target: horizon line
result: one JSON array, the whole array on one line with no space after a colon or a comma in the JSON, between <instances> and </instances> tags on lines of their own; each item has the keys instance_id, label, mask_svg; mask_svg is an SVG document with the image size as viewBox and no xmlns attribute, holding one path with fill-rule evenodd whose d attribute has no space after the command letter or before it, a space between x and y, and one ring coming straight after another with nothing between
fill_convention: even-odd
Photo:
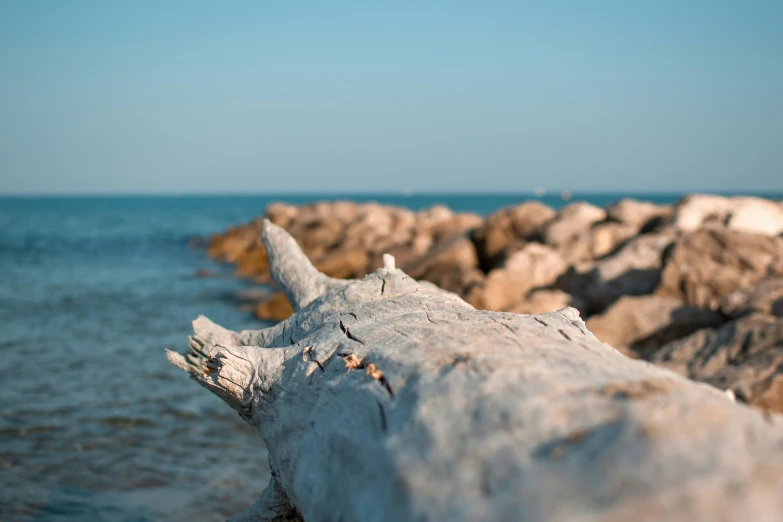
<instances>
[{"instance_id":1,"label":"horizon line","mask_svg":"<svg viewBox=\"0 0 783 522\"><path fill-rule=\"evenodd\" d=\"M60 197L77 198L111 198L126 197L130 198L159 197L183 198L194 197L390 197L467 196L527 196L537 199L552 197L559 197L565 193L569 194L572 199L578 196L595 196L616 195L628 197L637 195L642 196L678 196L694 194L701 194L725 196L741 195L756 196L776 196L783 197L783 189L747 190L714 190L696 189L667 191L661 190L645 190L641 189L626 191L608 190L604 191L596 190L577 191L568 189L551 189L540 195L531 190L523 191L481 191L451 191L447 190L435 191L389 191L385 190L375 191L316 192L306 191L235 192L231 191L197 192L52 192L18 192L0 193L0 198L56 198Z\"/></svg>"}]
</instances>

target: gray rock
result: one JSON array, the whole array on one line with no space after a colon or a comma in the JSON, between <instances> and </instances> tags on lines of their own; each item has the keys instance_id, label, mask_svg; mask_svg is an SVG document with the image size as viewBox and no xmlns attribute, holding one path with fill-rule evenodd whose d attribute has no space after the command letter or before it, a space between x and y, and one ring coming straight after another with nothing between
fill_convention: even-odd
<instances>
[{"instance_id":1,"label":"gray rock","mask_svg":"<svg viewBox=\"0 0 783 522\"><path fill-rule=\"evenodd\" d=\"M525 296L523 300L508 307L505 311L521 314L538 314L551 312L570 307L574 308L582 314L586 308L586 304L579 299L559 289L541 289L532 291Z\"/></svg>"},{"instance_id":2,"label":"gray rock","mask_svg":"<svg viewBox=\"0 0 783 522\"><path fill-rule=\"evenodd\" d=\"M665 262L656 294L676 298L698 307L717 309L722 299L737 290L748 287L769 276L783 275L783 238L740 232L723 228L697 230L678 239Z\"/></svg>"},{"instance_id":3,"label":"gray rock","mask_svg":"<svg viewBox=\"0 0 783 522\"><path fill-rule=\"evenodd\" d=\"M643 296L626 296L619 299L606 311L587 320L587 327L597 338L634 357L646 357L669 342L686 336L702 328L718 326L725 322L722 316L716 312L691 306L672 298L650 295Z\"/></svg>"},{"instance_id":4,"label":"gray rock","mask_svg":"<svg viewBox=\"0 0 783 522\"><path fill-rule=\"evenodd\" d=\"M479 284L484 280L484 275L478 268L478 259L473 242L465 235L461 235L439 243L424 255L406 262L402 266L414 279L422 279L433 283L445 290L463 294L471 287Z\"/></svg>"},{"instance_id":5,"label":"gray rock","mask_svg":"<svg viewBox=\"0 0 783 522\"><path fill-rule=\"evenodd\" d=\"M558 283L561 288L585 301L591 314L601 312L622 296L634 296L652 293L659 284L664 252L675 241L676 233L670 229L665 229L658 232L639 236L630 240L616 252L607 257L595 261L579 264L568 272Z\"/></svg>"},{"instance_id":6,"label":"gray rock","mask_svg":"<svg viewBox=\"0 0 783 522\"><path fill-rule=\"evenodd\" d=\"M741 288L724 297L720 302L719 307L721 312L728 316L736 318L755 313L783 316L783 277L773 277L762 280L755 285Z\"/></svg>"},{"instance_id":7,"label":"gray rock","mask_svg":"<svg viewBox=\"0 0 783 522\"><path fill-rule=\"evenodd\" d=\"M473 288L466 299L469 303L478 308L488 310L502 310L520 301L532 289L552 285L563 272L567 269L567 265L558 252L547 246L538 243L530 242L520 250L511 255L502 266L489 272L481 284Z\"/></svg>"},{"instance_id":8,"label":"gray rock","mask_svg":"<svg viewBox=\"0 0 783 522\"><path fill-rule=\"evenodd\" d=\"M563 243L556 247L568 264L577 264L581 262L596 259L611 253L621 245L636 235L638 231L634 226L613 222L599 222L571 237Z\"/></svg>"},{"instance_id":9,"label":"gray rock","mask_svg":"<svg viewBox=\"0 0 783 522\"><path fill-rule=\"evenodd\" d=\"M570 240L587 230L595 223L602 221L606 219L606 211L600 208L585 202L576 202L564 207L557 212L556 216L549 221L543 228L543 238L546 244L556 248L563 246Z\"/></svg>"},{"instance_id":10,"label":"gray rock","mask_svg":"<svg viewBox=\"0 0 783 522\"><path fill-rule=\"evenodd\" d=\"M672 208L669 206L655 204L626 198L619 201L607 207L607 214L609 219L621 223L632 226L638 231L654 223L661 222L672 215Z\"/></svg>"},{"instance_id":11,"label":"gray rock","mask_svg":"<svg viewBox=\"0 0 783 522\"><path fill-rule=\"evenodd\" d=\"M549 207L533 200L517 206L504 208L487 217L485 221L473 232L473 238L475 242L481 268L486 272L499 266L508 255L510 250L519 250L528 240L535 239L541 226L555 216L555 211Z\"/></svg>"},{"instance_id":12,"label":"gray rock","mask_svg":"<svg viewBox=\"0 0 783 522\"><path fill-rule=\"evenodd\" d=\"M758 314L753 314L728 323L716 330L708 329L700 330L685 338L673 342L665 346L651 357L651 361L689 377L725 389L732 389L737 398L761 408L783 413L783 318Z\"/></svg>"}]
</instances>

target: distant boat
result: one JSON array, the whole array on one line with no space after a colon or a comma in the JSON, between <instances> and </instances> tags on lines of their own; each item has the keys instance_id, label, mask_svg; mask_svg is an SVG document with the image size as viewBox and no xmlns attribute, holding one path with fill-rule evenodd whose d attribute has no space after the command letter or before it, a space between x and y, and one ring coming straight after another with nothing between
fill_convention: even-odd
<instances>
[{"instance_id":1,"label":"distant boat","mask_svg":"<svg viewBox=\"0 0 783 522\"><path fill-rule=\"evenodd\" d=\"M572 196L572 195L571 191L567 190L563 190L560 195L562 200L564 201L568 201L571 200Z\"/></svg>"},{"instance_id":2,"label":"distant boat","mask_svg":"<svg viewBox=\"0 0 783 522\"><path fill-rule=\"evenodd\" d=\"M544 187L538 187L535 188L533 192L536 197L541 198L545 196L546 195L546 191Z\"/></svg>"}]
</instances>

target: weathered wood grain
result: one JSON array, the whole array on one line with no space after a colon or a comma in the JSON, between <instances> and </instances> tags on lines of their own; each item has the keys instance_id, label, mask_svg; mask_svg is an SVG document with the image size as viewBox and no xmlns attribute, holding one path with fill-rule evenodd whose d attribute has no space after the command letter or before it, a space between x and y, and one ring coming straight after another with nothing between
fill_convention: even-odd
<instances>
[{"instance_id":1,"label":"weathered wood grain","mask_svg":"<svg viewBox=\"0 0 783 522\"><path fill-rule=\"evenodd\" d=\"M297 310L291 318L269 329L234 333L199 317L186 355L168 352L169 359L223 399L260 432L268 448L273 479L256 504L233 520L382 521L678 521L783 521L783 423L779 417L766 415L734 402L723 392L644 362L630 359L595 339L572 308L534 316L476 310L457 296L409 278L387 258L385 267L358 281L334 280L317 272L285 231L266 222L263 239L270 258L272 275Z\"/></svg>"}]
</instances>

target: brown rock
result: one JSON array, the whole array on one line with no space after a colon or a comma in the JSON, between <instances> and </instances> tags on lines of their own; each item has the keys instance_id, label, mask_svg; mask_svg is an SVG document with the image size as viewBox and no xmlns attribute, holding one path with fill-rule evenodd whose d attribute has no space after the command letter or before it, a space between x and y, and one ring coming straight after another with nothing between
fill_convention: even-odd
<instances>
[{"instance_id":1,"label":"brown rock","mask_svg":"<svg viewBox=\"0 0 783 522\"><path fill-rule=\"evenodd\" d=\"M362 277L368 273L368 265L369 257L366 250L359 248L354 248L349 245L325 252L315 263L316 268L321 272L331 277L346 279Z\"/></svg>"},{"instance_id":2,"label":"brown rock","mask_svg":"<svg viewBox=\"0 0 783 522\"><path fill-rule=\"evenodd\" d=\"M659 285L663 253L674 241L676 236L673 230L665 229L658 232L639 236L630 240L615 253L606 258L578 265L569 271L558 283L561 288L585 301L588 306L587 312L594 313L602 311L623 295L642 295L651 293Z\"/></svg>"},{"instance_id":3,"label":"brown rock","mask_svg":"<svg viewBox=\"0 0 783 522\"><path fill-rule=\"evenodd\" d=\"M755 313L783 316L783 277L771 277L763 280L753 286L738 289L725 297L720 301L719 308L722 313L733 318L737 318Z\"/></svg>"},{"instance_id":4,"label":"brown rock","mask_svg":"<svg viewBox=\"0 0 783 522\"><path fill-rule=\"evenodd\" d=\"M385 245L377 251L372 253L369 262L367 273L382 266L383 262L382 257L384 253L390 254L395 258L397 267L410 267L412 263L427 254L433 243L431 237L422 235L414 238L409 242L402 244L391 244Z\"/></svg>"},{"instance_id":5,"label":"brown rock","mask_svg":"<svg viewBox=\"0 0 783 522\"><path fill-rule=\"evenodd\" d=\"M377 243L371 247L372 254L382 255L384 253L391 253L392 250L406 244L410 244L414 236L414 228L416 221L416 215L406 209L390 208L392 220L391 230L388 235L379 239ZM372 264L371 269L377 268L380 264L376 265ZM415 255L423 253L425 249Z\"/></svg>"},{"instance_id":6,"label":"brown rock","mask_svg":"<svg viewBox=\"0 0 783 522\"><path fill-rule=\"evenodd\" d=\"M595 223L602 221L606 219L606 211L593 205L583 202L577 202L564 207L557 212L556 216L547 223L543 228L543 238L546 244L555 247L559 247L564 245L575 236L580 234L587 230Z\"/></svg>"},{"instance_id":7,"label":"brown rock","mask_svg":"<svg viewBox=\"0 0 783 522\"><path fill-rule=\"evenodd\" d=\"M328 251L342 245L345 232L351 218L359 213L360 206L352 203L338 201L331 203L320 202L312 205L297 207L281 204L273 204L268 207L267 214L272 222L287 229L297 241L307 255L312 259L318 259Z\"/></svg>"},{"instance_id":8,"label":"brown rock","mask_svg":"<svg viewBox=\"0 0 783 522\"><path fill-rule=\"evenodd\" d=\"M766 277L783 274L783 239L723 229L705 229L684 235L675 244L665 264L656 294L678 298L696 306L717 309L721 299L739 289L749 286Z\"/></svg>"},{"instance_id":9,"label":"brown rock","mask_svg":"<svg viewBox=\"0 0 783 522\"><path fill-rule=\"evenodd\" d=\"M759 380L754 388L755 393L750 400L751 404L763 410L783 413L783 371L783 367L779 364L776 372L766 379ZM737 393L735 390L735 397Z\"/></svg>"},{"instance_id":10,"label":"brown rock","mask_svg":"<svg viewBox=\"0 0 783 522\"><path fill-rule=\"evenodd\" d=\"M260 319L271 321L281 321L293 314L292 307L282 292L276 292L256 306L253 314Z\"/></svg>"},{"instance_id":11,"label":"brown rock","mask_svg":"<svg viewBox=\"0 0 783 522\"><path fill-rule=\"evenodd\" d=\"M231 228L224 233L213 235L210 239L207 254L211 257L236 264L238 275L250 277L265 273L268 269L268 259L260 239L261 221L257 220L251 223Z\"/></svg>"},{"instance_id":12,"label":"brown rock","mask_svg":"<svg viewBox=\"0 0 783 522\"><path fill-rule=\"evenodd\" d=\"M637 229L632 226L614 222L600 222L574 236L558 247L567 263L574 264L601 257L613 251L632 237L637 233Z\"/></svg>"},{"instance_id":13,"label":"brown rock","mask_svg":"<svg viewBox=\"0 0 783 522\"><path fill-rule=\"evenodd\" d=\"M269 267L269 261L266 251L260 242L248 247L246 250L238 252L233 260L236 266L237 275L244 277L253 277L268 273Z\"/></svg>"},{"instance_id":14,"label":"brown rock","mask_svg":"<svg viewBox=\"0 0 783 522\"><path fill-rule=\"evenodd\" d=\"M707 329L698 331L687 337L668 344L652 356L651 361L694 379L708 383L719 388L733 390L737 398L766 409L783 413L783 318L758 314L753 314L728 323L715 330Z\"/></svg>"},{"instance_id":15,"label":"brown rock","mask_svg":"<svg viewBox=\"0 0 783 522\"><path fill-rule=\"evenodd\" d=\"M551 248L538 243L531 242L508 258L502 267L490 271L483 283L468 294L467 301L477 308L492 310L502 310L520 301L527 292L534 288L550 286L566 269L567 265L558 252Z\"/></svg>"},{"instance_id":16,"label":"brown rock","mask_svg":"<svg viewBox=\"0 0 783 522\"><path fill-rule=\"evenodd\" d=\"M207 253L211 257L229 262L235 262L240 255L255 245L261 244L260 238L261 224L261 220L257 220L252 223L231 228L222 234L215 234L210 238Z\"/></svg>"},{"instance_id":17,"label":"brown rock","mask_svg":"<svg viewBox=\"0 0 783 522\"><path fill-rule=\"evenodd\" d=\"M432 247L434 242L432 236L424 232L417 232L413 237L410 243L410 247L416 252L420 252L422 255L428 251Z\"/></svg>"},{"instance_id":18,"label":"brown rock","mask_svg":"<svg viewBox=\"0 0 783 522\"><path fill-rule=\"evenodd\" d=\"M529 201L519 205L508 208L507 212L510 218L512 228L516 237L528 239L535 239L540 229L545 223L554 218L556 214L555 210L548 206L536 201Z\"/></svg>"},{"instance_id":19,"label":"brown rock","mask_svg":"<svg viewBox=\"0 0 783 522\"><path fill-rule=\"evenodd\" d=\"M676 299L658 296L627 296L619 299L605 313L589 318L586 323L589 330L600 340L622 351L641 357L648 355L672 340L680 338L702 328L716 326L723 323L722 317L716 312L690 306Z\"/></svg>"},{"instance_id":20,"label":"brown rock","mask_svg":"<svg viewBox=\"0 0 783 522\"><path fill-rule=\"evenodd\" d=\"M467 236L463 235L441 243L421 257L412 260L400 266L406 273L415 279L423 279L433 283L446 290L462 294L469 286L479 283L483 278L483 273L477 269L478 262L476 252L473 244Z\"/></svg>"},{"instance_id":21,"label":"brown rock","mask_svg":"<svg viewBox=\"0 0 783 522\"><path fill-rule=\"evenodd\" d=\"M292 220L296 217L299 212L299 207L277 202L268 205L266 209L266 217L273 223L284 228L288 228Z\"/></svg>"},{"instance_id":22,"label":"brown rock","mask_svg":"<svg viewBox=\"0 0 783 522\"><path fill-rule=\"evenodd\" d=\"M541 226L555 216L555 211L547 206L535 201L530 201L517 206L504 208L487 217L485 221L475 230L473 237L479 258L481 268L486 272L498 266L506 256L508 249L514 244L520 248L535 235Z\"/></svg>"},{"instance_id":23,"label":"brown rock","mask_svg":"<svg viewBox=\"0 0 783 522\"><path fill-rule=\"evenodd\" d=\"M395 219L387 209L375 203L361 205L358 211L356 219L348 224L337 223L339 230L335 235L335 240L332 245L334 247L349 248L371 252L378 243L391 234L395 226Z\"/></svg>"},{"instance_id":24,"label":"brown rock","mask_svg":"<svg viewBox=\"0 0 783 522\"><path fill-rule=\"evenodd\" d=\"M346 224L353 222L356 218L359 211L360 206L352 202L341 200L337 200L330 203L326 203L323 208L325 217ZM402 209L397 209L393 207L389 207L389 210L393 212Z\"/></svg>"},{"instance_id":25,"label":"brown rock","mask_svg":"<svg viewBox=\"0 0 783 522\"><path fill-rule=\"evenodd\" d=\"M306 224L302 223L298 224L291 224L291 230L297 242L308 255L312 258L318 258L323 255L328 251L345 245L348 231L346 225L336 220L326 219L322 220L312 221Z\"/></svg>"},{"instance_id":26,"label":"brown rock","mask_svg":"<svg viewBox=\"0 0 783 522\"><path fill-rule=\"evenodd\" d=\"M591 246L590 255L594 258L602 257L611 252L635 235L638 230L632 226L620 223L606 222L608 223L598 223L590 229L590 242Z\"/></svg>"},{"instance_id":27,"label":"brown rock","mask_svg":"<svg viewBox=\"0 0 783 522\"><path fill-rule=\"evenodd\" d=\"M287 229L308 256L320 270L333 277L346 278L360 277L381 265L381 255L386 252L394 254L400 265L405 265L443 243L480 225L483 219L474 214L456 214L444 206L436 206L416 214L407 209L380 205L376 203L358 204L345 201L319 203L298 207L276 202L268 206L267 215L272 222ZM211 238L208 252L210 256L237 264L238 275L250 277L259 282L268 282L268 259L260 239L261 219L234 228ZM427 277L439 281L452 290L475 283L477 274L463 268L435 270Z\"/></svg>"},{"instance_id":28,"label":"brown rock","mask_svg":"<svg viewBox=\"0 0 783 522\"><path fill-rule=\"evenodd\" d=\"M569 307L576 308L582 315L586 308L583 301L561 290L555 289L542 289L532 291L521 301L510 306L506 311L514 313L527 314L536 314L545 313Z\"/></svg>"},{"instance_id":29,"label":"brown rock","mask_svg":"<svg viewBox=\"0 0 783 522\"><path fill-rule=\"evenodd\" d=\"M668 206L658 205L649 202L645 202L632 199L623 199L606 208L608 219L634 227L638 231L648 227L654 222L659 222L671 216L672 212L672 208Z\"/></svg>"},{"instance_id":30,"label":"brown rock","mask_svg":"<svg viewBox=\"0 0 783 522\"><path fill-rule=\"evenodd\" d=\"M751 197L727 197L708 195L692 195L684 198L676 205L673 220L675 227L685 231L694 231L704 226L715 225L724 226L730 229L748 233L774 236L783 232L783 209L777 202L761 198Z\"/></svg>"},{"instance_id":31,"label":"brown rock","mask_svg":"<svg viewBox=\"0 0 783 522\"><path fill-rule=\"evenodd\" d=\"M426 233L433 236L433 231L442 224L452 219L454 214L450 209L442 205L435 205L425 210L416 213L415 230L420 233Z\"/></svg>"},{"instance_id":32,"label":"brown rock","mask_svg":"<svg viewBox=\"0 0 783 522\"><path fill-rule=\"evenodd\" d=\"M447 240L456 236L461 235L478 227L483 223L483 219L476 214L463 213L465 214L456 214L449 219L441 222L431 228L431 234L435 242Z\"/></svg>"}]
</instances>

